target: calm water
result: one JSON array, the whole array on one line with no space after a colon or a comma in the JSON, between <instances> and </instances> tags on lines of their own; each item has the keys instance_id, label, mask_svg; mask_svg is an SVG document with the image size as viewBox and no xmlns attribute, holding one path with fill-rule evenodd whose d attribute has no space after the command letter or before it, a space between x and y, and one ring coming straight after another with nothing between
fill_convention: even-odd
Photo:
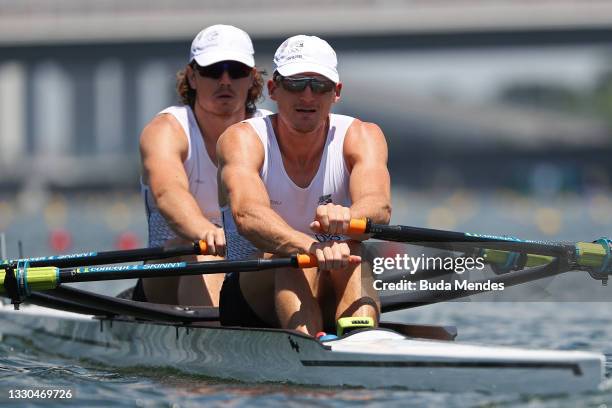
<instances>
[{"instance_id":1,"label":"calm water","mask_svg":"<svg viewBox=\"0 0 612 408\"><path fill-rule=\"evenodd\" d=\"M182 375L173 371L143 371L94 366L90 364L32 351L24 343L4 342L0 344L0 389L40 387L72 387L77 395L71 402L77 406L139 406L143 407L238 406L327 406L340 407L357 405L380 406L506 406L569 407L582 406L597 407L612 406L612 388L608 385L600 392L582 395L542 397L507 394L413 392L402 390L339 389L333 388L292 386L273 384L257 385L221 382L209 379ZM599 350L612 355L612 328L610 324L609 303L540 303L534 304L482 303L456 303L424 307L417 310L399 312L386 316L391 320L452 324L459 327L459 340L489 344L562 349ZM66 401L51 403L46 401L45 406L66 406Z\"/></svg>"},{"instance_id":2,"label":"calm water","mask_svg":"<svg viewBox=\"0 0 612 408\"><path fill-rule=\"evenodd\" d=\"M563 406L612 407L612 386L605 386L602 391L584 395L541 397L507 394L410 392L405 390L340 389L273 384L257 385L224 382L184 375L174 371L128 370L97 366L29 348L27 340L0 343L0 402L6 407L8 389L40 387L72 387L76 393L75 399L40 403L44 406L120 406L161 407L220 406L399 406L505 406L554 407ZM594 239L612 232L612 218L607 215L612 203L609 195L549 197L527 199L509 193L489 194L473 194L465 192L419 194L398 192L395 196L394 218L397 223L476 231L486 233L502 233L537 239ZM429 306L385 315L387 320L454 325L459 329L459 341L541 348L593 350L612 355L611 303L516 303L462 302ZM117 235L129 230L144 240L145 229L139 201L133 197L116 196L103 203L87 198L66 203L56 196L51 202L52 208L43 207L39 217L32 221L25 209L6 199L0 207L2 229L8 233L9 255L15 256L15 239L24 240L28 255L48 254L47 239L50 228L63 227L74 234L74 244L71 250L112 249ZM115 293L128 283L96 286L103 293ZM34 402L12 402L12 406L36 406ZM109 207L123 222L117 224Z\"/></svg>"}]
</instances>

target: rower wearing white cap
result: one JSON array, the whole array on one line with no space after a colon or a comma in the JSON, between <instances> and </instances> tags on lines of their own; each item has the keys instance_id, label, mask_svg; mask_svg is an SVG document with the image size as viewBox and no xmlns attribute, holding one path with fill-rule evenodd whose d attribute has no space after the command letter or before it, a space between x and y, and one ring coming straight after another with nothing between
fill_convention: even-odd
<instances>
[{"instance_id":1,"label":"rower wearing white cap","mask_svg":"<svg viewBox=\"0 0 612 408\"><path fill-rule=\"evenodd\" d=\"M367 217L378 223L388 223L390 218L390 180L387 168L387 145L379 126L347 116L330 113L333 104L339 101L342 87L337 69L337 55L327 42L317 37L298 35L283 42L274 55L274 76L268 83L269 96L277 103L278 114L246 120L227 129L219 140L217 147L219 163L220 201L227 244L227 259L239 259L262 256L285 256L300 253L313 253L318 259L320 267L300 270L274 270L267 274L232 273L226 277L221 294L220 305L221 324L227 325L280 327L298 330L312 335L324 329L329 330L342 317L365 317L361 321L376 321L379 313L379 302L371 283L371 274L360 267L360 242L350 240L346 236L350 219Z\"/></svg>"},{"instance_id":2,"label":"rower wearing white cap","mask_svg":"<svg viewBox=\"0 0 612 408\"><path fill-rule=\"evenodd\" d=\"M177 75L177 90L182 105L168 107L157 114L143 130L140 140L142 167L142 185L147 213L149 232L149 246L175 245L179 241L206 240L211 256L200 257L199 260L213 259L213 255L223 255L225 247L217 196L217 160L215 146L220 135L229 126L247 118L262 116L270 112L257 110L255 103L262 97L263 79L255 66L253 45L247 33L231 25L215 25L202 30L193 40L187 65ZM223 275L174 278L150 278L139 282L134 291L134 299L173 304L217 305Z\"/></svg>"}]
</instances>

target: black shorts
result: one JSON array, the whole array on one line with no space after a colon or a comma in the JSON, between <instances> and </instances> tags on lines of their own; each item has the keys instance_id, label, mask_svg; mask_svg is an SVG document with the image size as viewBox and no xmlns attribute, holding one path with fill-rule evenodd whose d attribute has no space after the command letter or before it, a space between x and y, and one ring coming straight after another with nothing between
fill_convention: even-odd
<instances>
[{"instance_id":1,"label":"black shorts","mask_svg":"<svg viewBox=\"0 0 612 408\"><path fill-rule=\"evenodd\" d=\"M219 307L220 323L224 326L232 326L251 327L268 328L272 327L257 316L243 296L240 288L239 273L234 272L227 274L223 283L220 295Z\"/></svg>"}]
</instances>

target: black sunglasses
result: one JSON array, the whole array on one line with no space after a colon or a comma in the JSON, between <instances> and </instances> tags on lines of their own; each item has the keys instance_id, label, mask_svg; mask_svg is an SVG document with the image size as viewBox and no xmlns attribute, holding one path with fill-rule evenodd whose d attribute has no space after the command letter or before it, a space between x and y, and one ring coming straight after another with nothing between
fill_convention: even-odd
<instances>
[{"instance_id":1,"label":"black sunglasses","mask_svg":"<svg viewBox=\"0 0 612 408\"><path fill-rule=\"evenodd\" d=\"M281 83L282 87L287 91L296 93L304 91L309 85L313 93L321 94L330 92L334 89L336 84L330 80L311 77L304 77L294 78L284 77L280 75L276 75L276 81Z\"/></svg>"},{"instance_id":2,"label":"black sunglasses","mask_svg":"<svg viewBox=\"0 0 612 408\"><path fill-rule=\"evenodd\" d=\"M236 61L223 61L203 67L195 64L194 68L198 71L201 76L214 79L218 79L227 71L231 79L238 79L248 77L252 70L252 68L246 65Z\"/></svg>"}]
</instances>

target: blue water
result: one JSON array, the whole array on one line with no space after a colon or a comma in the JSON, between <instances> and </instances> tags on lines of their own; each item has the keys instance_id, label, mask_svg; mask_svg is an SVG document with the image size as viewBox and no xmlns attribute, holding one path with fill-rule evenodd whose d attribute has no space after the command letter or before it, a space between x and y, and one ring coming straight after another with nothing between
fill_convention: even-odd
<instances>
[{"instance_id":1,"label":"blue water","mask_svg":"<svg viewBox=\"0 0 612 408\"><path fill-rule=\"evenodd\" d=\"M298 386L279 384L248 384L188 376L169 370L120 369L98 366L30 348L26 340L4 339L0 343L0 403L4 406L113 406L118 407L275 406L384 406L513 407L518 406L541 407L612 407L612 386L606 384L601 391L587 394L543 397L508 394L414 392L395 389L372 390ZM394 192L394 219L397 223L512 235L533 239L588 240L612 233L612 217L608 215L612 200L609 194L527 198L504 192L489 194L463 192L435 193ZM385 315L386 320L458 326L458 341L533 348L572 349L600 351L612 356L612 303L601 302L579 303L508 302L475 301L457 302L428 306ZM130 230L143 239L146 231L139 201L136 197L117 195L103 200L85 197L68 200L57 198L51 209L43 206L36 218L10 199L4 199L4 215L10 205L10 219L0 219L0 226L7 232L9 255L16 256L16 239L24 240L24 247L29 249L26 255L43 255L52 253L47 246L47 233L55 226L65 227L75 235L73 251L112 249L117 234ZM6 400L8 389L31 389L35 387L70 388L76 393L72 400L36 401ZM129 283L89 284L104 293L115 293ZM586 276L576 275L572 283L588 288L594 283ZM598 289L599 296L607 296L612 300L612 288ZM62 203L68 207L63 217ZM544 217L547 223L537 222Z\"/></svg>"}]
</instances>

